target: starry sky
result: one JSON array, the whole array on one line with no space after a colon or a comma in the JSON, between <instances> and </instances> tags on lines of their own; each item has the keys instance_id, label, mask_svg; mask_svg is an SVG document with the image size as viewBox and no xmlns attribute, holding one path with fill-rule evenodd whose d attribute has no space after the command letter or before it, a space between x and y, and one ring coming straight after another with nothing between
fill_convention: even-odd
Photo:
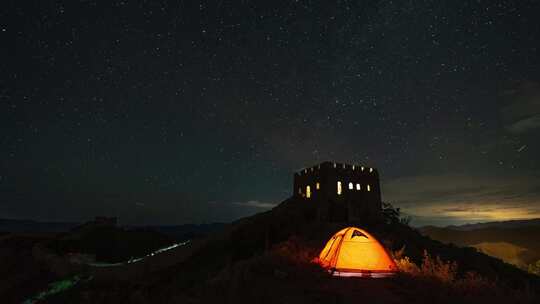
<instances>
[{"instance_id":1,"label":"starry sky","mask_svg":"<svg viewBox=\"0 0 540 304\"><path fill-rule=\"evenodd\" d=\"M83 221L98 215L118 216L122 224L174 224L228 221L271 208L291 195L293 171L327 160L377 167L381 176L383 198L413 217L414 225L442 225L540 217L540 5L539 1L239 1L42 1L11 1L0 11L0 72L0 217L58 221Z\"/></svg>"}]
</instances>

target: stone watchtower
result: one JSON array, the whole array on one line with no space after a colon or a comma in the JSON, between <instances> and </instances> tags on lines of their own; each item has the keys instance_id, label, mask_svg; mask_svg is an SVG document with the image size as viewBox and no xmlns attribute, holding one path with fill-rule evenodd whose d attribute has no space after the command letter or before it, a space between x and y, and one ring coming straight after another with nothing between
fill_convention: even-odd
<instances>
[{"instance_id":1,"label":"stone watchtower","mask_svg":"<svg viewBox=\"0 0 540 304\"><path fill-rule=\"evenodd\" d=\"M294 174L294 182L293 195L298 198L317 204L317 216L319 220L338 221L358 221L360 220L371 221L377 220L381 215L381 195L378 171L374 168L331 162L324 162L313 167L303 169Z\"/></svg>"}]
</instances>

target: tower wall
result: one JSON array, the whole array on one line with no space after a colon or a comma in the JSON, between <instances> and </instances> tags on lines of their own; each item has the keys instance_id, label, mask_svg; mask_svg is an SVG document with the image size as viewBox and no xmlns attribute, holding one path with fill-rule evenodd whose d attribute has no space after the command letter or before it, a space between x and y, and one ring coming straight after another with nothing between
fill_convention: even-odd
<instances>
[{"instance_id":1,"label":"tower wall","mask_svg":"<svg viewBox=\"0 0 540 304\"><path fill-rule=\"evenodd\" d=\"M294 196L307 200L320 205L320 210L319 214L321 219L338 220L350 220L348 221L378 218L381 213L381 195L379 177L378 171L374 168L339 163L325 162L313 167L304 169L294 174ZM341 182L341 194L338 193L338 182ZM309 186L310 194L308 198L307 186ZM317 190L317 183L320 185ZM349 187L352 182L352 189Z\"/></svg>"}]
</instances>

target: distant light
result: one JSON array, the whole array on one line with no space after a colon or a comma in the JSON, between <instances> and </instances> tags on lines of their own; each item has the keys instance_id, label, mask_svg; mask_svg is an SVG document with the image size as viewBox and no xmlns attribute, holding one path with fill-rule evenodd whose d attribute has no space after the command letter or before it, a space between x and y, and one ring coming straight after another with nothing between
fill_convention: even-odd
<instances>
[{"instance_id":1,"label":"distant light","mask_svg":"<svg viewBox=\"0 0 540 304\"><path fill-rule=\"evenodd\" d=\"M311 197L311 190L309 185L307 186L306 187L306 197L309 198Z\"/></svg>"},{"instance_id":2,"label":"distant light","mask_svg":"<svg viewBox=\"0 0 540 304\"><path fill-rule=\"evenodd\" d=\"M371 168L370 167L369 172L373 172L373 168Z\"/></svg>"},{"instance_id":3,"label":"distant light","mask_svg":"<svg viewBox=\"0 0 540 304\"><path fill-rule=\"evenodd\" d=\"M337 194L340 195L342 194L342 186L341 181L338 181L337 184Z\"/></svg>"},{"instance_id":4,"label":"distant light","mask_svg":"<svg viewBox=\"0 0 540 304\"><path fill-rule=\"evenodd\" d=\"M367 191L370 192L371 190L371 188L369 184L367 186Z\"/></svg>"},{"instance_id":5,"label":"distant light","mask_svg":"<svg viewBox=\"0 0 540 304\"><path fill-rule=\"evenodd\" d=\"M320 183L318 182L316 182L316 190L319 190L320 188Z\"/></svg>"},{"instance_id":6,"label":"distant light","mask_svg":"<svg viewBox=\"0 0 540 304\"><path fill-rule=\"evenodd\" d=\"M354 188L354 186L352 182L349 182L349 190L353 190Z\"/></svg>"},{"instance_id":7,"label":"distant light","mask_svg":"<svg viewBox=\"0 0 540 304\"><path fill-rule=\"evenodd\" d=\"M361 190L361 186L358 182L356 185L356 190Z\"/></svg>"}]
</instances>

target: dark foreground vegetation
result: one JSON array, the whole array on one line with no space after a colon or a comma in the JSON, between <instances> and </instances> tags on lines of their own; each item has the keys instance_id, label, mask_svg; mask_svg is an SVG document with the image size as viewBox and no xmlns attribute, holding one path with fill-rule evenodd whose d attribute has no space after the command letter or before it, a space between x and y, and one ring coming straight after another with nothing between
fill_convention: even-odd
<instances>
[{"instance_id":1,"label":"dark foreground vegetation","mask_svg":"<svg viewBox=\"0 0 540 304\"><path fill-rule=\"evenodd\" d=\"M433 239L446 243L450 243L465 247L474 247L490 255L500 258L506 262L516 265L522 269L535 274L540 274L540 219L513 221L497 223L488 223L481 225L473 225L442 227L425 226L420 229L421 233Z\"/></svg>"},{"instance_id":2,"label":"dark foreground vegetation","mask_svg":"<svg viewBox=\"0 0 540 304\"><path fill-rule=\"evenodd\" d=\"M406 225L406 220L400 219L398 211L386 205L385 220L371 223L323 223L314 221L314 208L304 202L289 199L271 211L240 220L204 240L178 249L177 254L184 250L185 254L156 256L135 267L117 268L107 272L81 267L63 275L46 265L42 266L50 275L21 293L9 288L6 299L19 303L32 297L48 286L44 283L77 275L78 281L65 290L40 299L40 303L284 303L358 303L364 301L381 303L538 303L539 278L504 262L481 253L472 248L462 248L432 240ZM393 279L334 278L312 261L326 241L339 229L351 225L359 225L375 235L393 254L401 271ZM173 258L173 262L166 264L165 260Z\"/></svg>"}]
</instances>

